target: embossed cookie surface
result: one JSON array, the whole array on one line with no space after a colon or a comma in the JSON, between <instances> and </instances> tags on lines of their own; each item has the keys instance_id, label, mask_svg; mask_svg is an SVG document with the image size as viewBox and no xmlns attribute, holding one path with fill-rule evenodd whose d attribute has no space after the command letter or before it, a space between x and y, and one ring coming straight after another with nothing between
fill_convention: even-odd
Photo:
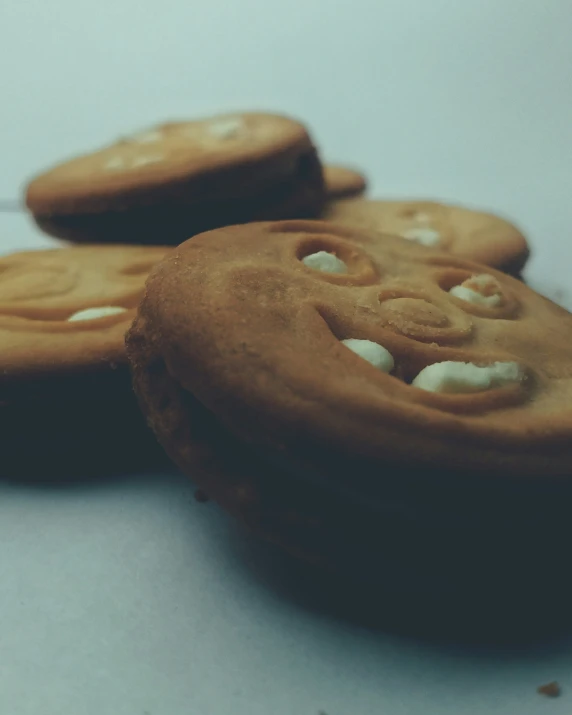
<instances>
[{"instance_id":1,"label":"embossed cookie surface","mask_svg":"<svg viewBox=\"0 0 572 715\"><path fill-rule=\"evenodd\" d=\"M572 384L572 315L541 297L516 280L484 266L392 236L328 223L291 221L221 229L186 242L154 270L128 342L138 388L144 392L142 345L152 345L173 384L196 399L229 434L256 449L277 454L298 454L308 468L320 468L320 453L352 455L360 459L450 470L485 474L487 479L566 476L572 467L572 411L568 405ZM162 414L151 415L161 431Z\"/></svg>"},{"instance_id":2,"label":"embossed cookie surface","mask_svg":"<svg viewBox=\"0 0 572 715\"><path fill-rule=\"evenodd\" d=\"M61 373L125 362L124 335L134 316L136 307L142 295L145 281L150 270L168 251L164 248L154 248L84 246L71 248L19 253L0 258L0 333L1 337L0 360L0 384L7 384L15 377Z\"/></svg>"},{"instance_id":3,"label":"embossed cookie surface","mask_svg":"<svg viewBox=\"0 0 572 715\"><path fill-rule=\"evenodd\" d=\"M529 252L525 238L515 226L505 220L493 215L456 206L426 201L389 201L358 199L348 199L329 204L322 216L324 219L345 225L374 229L387 233L398 235L408 240L451 253L461 257L495 267L517 275L526 262Z\"/></svg>"}]
</instances>

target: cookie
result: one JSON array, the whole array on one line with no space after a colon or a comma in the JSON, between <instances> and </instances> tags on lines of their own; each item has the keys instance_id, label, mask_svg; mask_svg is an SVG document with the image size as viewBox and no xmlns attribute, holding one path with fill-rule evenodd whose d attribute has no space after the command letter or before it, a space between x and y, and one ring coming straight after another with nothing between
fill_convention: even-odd
<instances>
[{"instance_id":1,"label":"cookie","mask_svg":"<svg viewBox=\"0 0 572 715\"><path fill-rule=\"evenodd\" d=\"M196 121L167 123L125 138L103 149L68 161L34 178L27 187L26 203L39 227L51 235L73 241L167 244L176 244L200 232L220 226L265 219L313 216L320 210L324 196L324 184L321 165L311 139L303 125L289 118L267 114L246 113L220 116Z\"/></svg>"},{"instance_id":2,"label":"cookie","mask_svg":"<svg viewBox=\"0 0 572 715\"><path fill-rule=\"evenodd\" d=\"M447 587L447 593L496 600L506 588L508 604L544 589L552 594L568 577L554 573L570 536L569 502L572 486L572 414L567 396L572 384L572 315L512 278L490 268L389 235L323 222L289 221L219 229L184 243L154 270L126 342L135 388L148 421L171 458L213 499L255 531L291 553L321 567L384 581L416 595ZM538 579L538 568L551 575L548 583Z\"/></svg>"},{"instance_id":3,"label":"cookie","mask_svg":"<svg viewBox=\"0 0 572 715\"><path fill-rule=\"evenodd\" d=\"M361 174L355 170L350 168L336 165L326 165L324 168L324 175L327 199L332 200L359 195L365 192L367 185L366 178Z\"/></svg>"},{"instance_id":4,"label":"cookie","mask_svg":"<svg viewBox=\"0 0 572 715\"><path fill-rule=\"evenodd\" d=\"M519 275L529 256L529 249L525 238L517 227L509 222L494 215L457 206L427 201L389 201L357 199L329 203L321 218L345 225L376 229L386 233L391 233L426 246L446 251L454 255L491 266L512 275Z\"/></svg>"},{"instance_id":5,"label":"cookie","mask_svg":"<svg viewBox=\"0 0 572 715\"><path fill-rule=\"evenodd\" d=\"M124 336L143 292L145 280L152 266L165 256L168 249L162 247L98 246L77 247L19 253L0 258L0 418L3 440L0 474L5 477L26 475L39 478L71 474L82 476L149 465L153 461L159 465L161 452L140 414L131 387L124 343Z\"/></svg>"}]
</instances>

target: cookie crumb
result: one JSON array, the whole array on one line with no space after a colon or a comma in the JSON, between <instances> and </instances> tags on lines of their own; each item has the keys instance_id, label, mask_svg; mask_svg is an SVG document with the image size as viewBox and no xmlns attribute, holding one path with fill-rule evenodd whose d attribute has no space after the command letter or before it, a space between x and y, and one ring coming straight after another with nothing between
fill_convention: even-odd
<instances>
[{"instance_id":1,"label":"cookie crumb","mask_svg":"<svg viewBox=\"0 0 572 715\"><path fill-rule=\"evenodd\" d=\"M194 497L197 502L201 503L205 503L209 501L209 497L208 496L205 492L200 489L196 489L194 493Z\"/></svg>"},{"instance_id":2,"label":"cookie crumb","mask_svg":"<svg viewBox=\"0 0 572 715\"><path fill-rule=\"evenodd\" d=\"M546 684L542 685L537 688L538 693L551 698L559 697L561 693L561 689L557 681L553 681Z\"/></svg>"}]
</instances>

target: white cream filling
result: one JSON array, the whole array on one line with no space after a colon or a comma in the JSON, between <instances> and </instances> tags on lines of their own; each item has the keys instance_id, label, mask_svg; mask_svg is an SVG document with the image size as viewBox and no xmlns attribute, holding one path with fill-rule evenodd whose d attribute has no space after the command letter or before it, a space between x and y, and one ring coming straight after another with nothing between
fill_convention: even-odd
<instances>
[{"instance_id":1,"label":"white cream filling","mask_svg":"<svg viewBox=\"0 0 572 715\"><path fill-rule=\"evenodd\" d=\"M497 293L487 296L466 286L460 285L452 288L451 287L450 294L457 298L476 305L483 305L489 307L497 307L501 304L502 297Z\"/></svg>"},{"instance_id":2,"label":"white cream filling","mask_svg":"<svg viewBox=\"0 0 572 715\"><path fill-rule=\"evenodd\" d=\"M92 320L104 317L106 317L126 312L126 308L118 306L104 306L100 307L96 307L84 309L76 312L70 316L67 320L69 322L83 321Z\"/></svg>"},{"instance_id":3,"label":"white cream filling","mask_svg":"<svg viewBox=\"0 0 572 715\"><path fill-rule=\"evenodd\" d=\"M406 239L411 240L426 246L433 246L438 244L441 239L441 234L436 230L429 227L420 226L418 227L413 227L402 232L401 236Z\"/></svg>"},{"instance_id":4,"label":"white cream filling","mask_svg":"<svg viewBox=\"0 0 572 715\"><path fill-rule=\"evenodd\" d=\"M334 254L324 251L320 251L306 256L302 259L302 263L308 267L325 273L346 274L348 271L347 265Z\"/></svg>"},{"instance_id":5,"label":"white cream filling","mask_svg":"<svg viewBox=\"0 0 572 715\"><path fill-rule=\"evenodd\" d=\"M349 338L341 341L345 346L375 367L386 373L390 373L394 367L394 359L389 351L378 343L369 340Z\"/></svg>"},{"instance_id":6,"label":"white cream filling","mask_svg":"<svg viewBox=\"0 0 572 715\"><path fill-rule=\"evenodd\" d=\"M457 298L476 305L482 305L490 307L498 307L502 302L503 298L501 286L493 276L486 274L478 274L466 280L461 284L450 289L450 294Z\"/></svg>"},{"instance_id":7,"label":"white cream filling","mask_svg":"<svg viewBox=\"0 0 572 715\"><path fill-rule=\"evenodd\" d=\"M430 392L445 393L474 393L518 383L522 381L524 374L522 367L517 362L498 362L485 366L479 366L473 363L447 361L426 366L412 382L413 386Z\"/></svg>"}]
</instances>

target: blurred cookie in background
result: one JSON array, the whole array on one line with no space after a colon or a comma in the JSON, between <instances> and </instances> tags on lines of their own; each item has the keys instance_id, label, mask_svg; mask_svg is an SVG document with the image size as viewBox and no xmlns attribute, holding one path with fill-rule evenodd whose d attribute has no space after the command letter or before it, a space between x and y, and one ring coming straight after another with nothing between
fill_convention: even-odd
<instances>
[{"instance_id":1,"label":"blurred cookie in background","mask_svg":"<svg viewBox=\"0 0 572 715\"><path fill-rule=\"evenodd\" d=\"M77 247L19 253L0 258L0 425L3 441L0 476L5 478L25 476L34 479L68 476L86 477L164 464L162 453L139 411L131 387L123 337L132 320L150 270L170 250L162 247L100 246Z\"/></svg>"},{"instance_id":2,"label":"blurred cookie in background","mask_svg":"<svg viewBox=\"0 0 572 715\"><path fill-rule=\"evenodd\" d=\"M124 138L100 150L62 163L32 179L26 190L26 203L38 226L48 234L75 242L155 244L177 244L197 233L221 226L257 220L315 216L322 207L325 195L322 168L312 140L302 123L280 115L253 113L238 113L191 121L166 123Z\"/></svg>"},{"instance_id":3,"label":"blurred cookie in background","mask_svg":"<svg viewBox=\"0 0 572 715\"><path fill-rule=\"evenodd\" d=\"M495 215L454 205L430 201L412 200L389 201L358 198L336 201L328 204L322 215L323 219L344 225L378 230L384 233L394 234L429 247L445 251L465 259L485 264L517 277L526 264L530 251L525 237L515 225Z\"/></svg>"},{"instance_id":4,"label":"blurred cookie in background","mask_svg":"<svg viewBox=\"0 0 572 715\"><path fill-rule=\"evenodd\" d=\"M327 199L332 200L361 195L366 191L367 185L366 177L361 173L354 169L338 165L330 165L328 164L324 166L324 175Z\"/></svg>"}]
</instances>

